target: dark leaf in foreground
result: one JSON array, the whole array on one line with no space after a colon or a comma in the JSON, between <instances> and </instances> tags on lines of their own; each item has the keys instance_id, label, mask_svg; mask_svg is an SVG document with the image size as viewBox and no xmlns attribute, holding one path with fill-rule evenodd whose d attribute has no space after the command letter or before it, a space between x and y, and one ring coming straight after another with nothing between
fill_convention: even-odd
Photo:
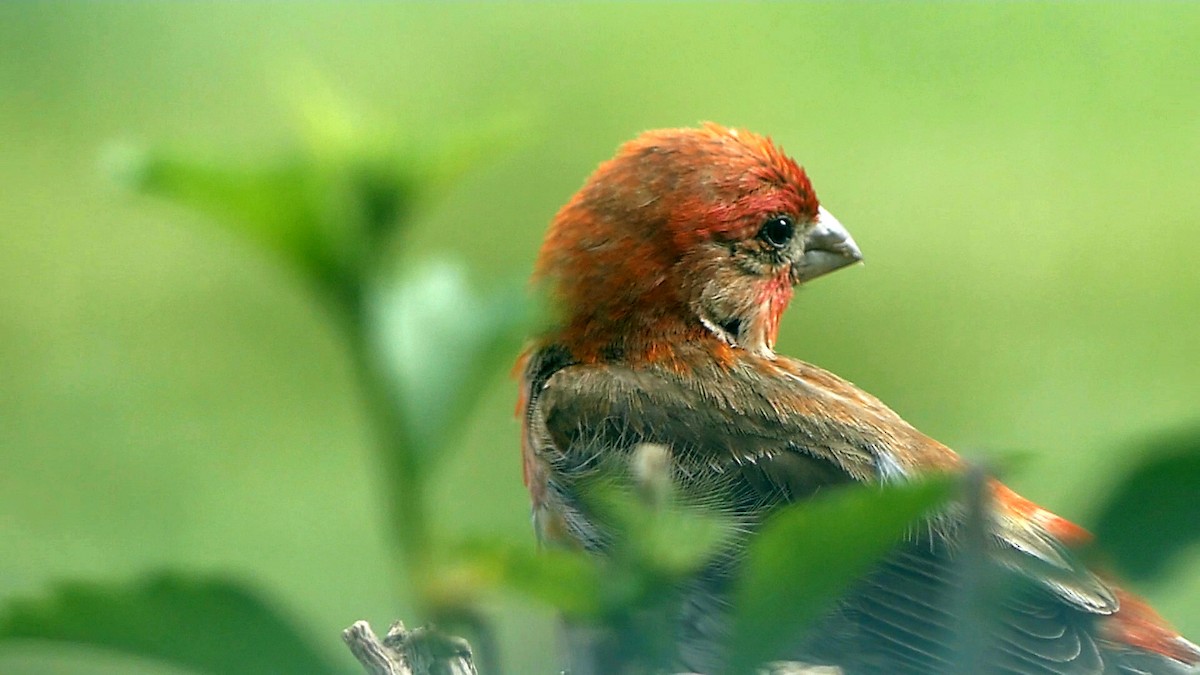
<instances>
[{"instance_id":1,"label":"dark leaf in foreground","mask_svg":"<svg viewBox=\"0 0 1200 675\"><path fill-rule=\"evenodd\" d=\"M865 574L920 518L947 500L953 491L954 482L947 477L907 485L845 488L805 504L794 506L768 521L752 541L735 599L735 624L731 672L751 672L760 664L778 658L783 647L804 626L821 616L851 583Z\"/></svg>"},{"instance_id":2,"label":"dark leaf in foreground","mask_svg":"<svg viewBox=\"0 0 1200 675\"><path fill-rule=\"evenodd\" d=\"M500 586L524 596L549 604L569 616L595 617L603 607L601 569L595 560L580 552L552 549L539 551L529 546L519 546L501 542L474 543L463 550L465 557L478 576L490 579Z\"/></svg>"},{"instance_id":3,"label":"dark leaf in foreground","mask_svg":"<svg viewBox=\"0 0 1200 675\"><path fill-rule=\"evenodd\" d=\"M24 639L89 646L162 661L198 672L224 675L274 673L321 675L340 672L293 625L290 619L251 589L234 581L163 574L139 583L104 585L89 583L63 583L47 598L9 601L0 616L0 640Z\"/></svg>"},{"instance_id":4,"label":"dark leaf in foreground","mask_svg":"<svg viewBox=\"0 0 1200 675\"><path fill-rule=\"evenodd\" d=\"M1123 474L1123 479L1100 509L1093 530L1106 553L1111 555L1123 575L1136 580L1150 579L1161 574L1173 561L1176 556L1193 546L1200 538L1200 501L1196 497L1200 479L1200 429L1155 439L1128 453L1139 458L1138 463Z\"/></svg>"}]
</instances>

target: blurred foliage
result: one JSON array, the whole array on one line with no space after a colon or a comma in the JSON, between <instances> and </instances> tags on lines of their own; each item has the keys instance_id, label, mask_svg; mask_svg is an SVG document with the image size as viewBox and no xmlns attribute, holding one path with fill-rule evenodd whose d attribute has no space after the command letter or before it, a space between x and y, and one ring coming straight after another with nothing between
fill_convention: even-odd
<instances>
[{"instance_id":1,"label":"blurred foliage","mask_svg":"<svg viewBox=\"0 0 1200 675\"><path fill-rule=\"evenodd\" d=\"M449 445L499 361L509 359L533 327L536 314L531 297L517 286L485 296L475 293L458 267L437 264L398 282L388 281L390 246L408 221L418 196L465 167L462 157L481 154L458 139L447 139L439 156L437 141L423 135L421 145L399 141L404 135L335 125L332 129L312 127L308 152L292 152L290 160L255 166L209 163L161 152L111 151L106 163L116 177L134 189L171 200L217 218L290 263L325 303L352 359L369 421L373 424L382 477L384 504L409 588L422 619L475 622L470 592L448 590L459 578L442 579L443 543L432 532L426 505L433 459L450 455ZM73 590L54 604L55 612L18 604L0 637L49 639L97 645L179 663L210 672L329 672L300 637L283 631L280 620L267 612L251 590L182 580L172 571L169 579L140 589ZM261 630L245 632L247 650L260 638L272 642L262 655L239 662L243 650L212 654L235 631L262 620ZM285 649L296 649L292 658L265 668L263 659ZM104 604L123 616L122 622L105 621ZM189 613L197 612L195 632L176 630L189 622ZM225 613L211 619L204 612L219 605ZM292 665L308 661L307 670Z\"/></svg>"},{"instance_id":2,"label":"blurred foliage","mask_svg":"<svg viewBox=\"0 0 1200 675\"><path fill-rule=\"evenodd\" d=\"M1094 531L1106 555L1112 556L1118 571L1134 580L1148 581L1160 576L1190 551L1194 551L1200 541L1200 502L1197 498L1197 489L1200 485L1200 429L1192 428L1170 434L1153 437L1127 449L1127 456L1132 458L1113 491L1102 503L1093 519Z\"/></svg>"},{"instance_id":3,"label":"blurred foliage","mask_svg":"<svg viewBox=\"0 0 1200 675\"><path fill-rule=\"evenodd\" d=\"M170 199L226 222L299 269L301 276L329 294L353 294L334 300L350 306L337 309L357 310L355 289L372 278L398 227L408 223L421 199L444 188L484 155L506 145L515 127L477 125L471 132L460 131L439 137L406 134L380 122L366 122L345 103L328 95L307 110L304 143L282 159L253 166L229 161L206 161L189 155L117 145L104 157L112 175L132 189Z\"/></svg>"},{"instance_id":4,"label":"blurred foliage","mask_svg":"<svg viewBox=\"0 0 1200 675\"><path fill-rule=\"evenodd\" d=\"M606 556L599 558L561 550L537 551L495 543L471 549L475 564L490 564L502 586L555 606L574 626L589 626L603 642L586 672L637 673L669 672L674 659L677 611L688 580L736 540L734 523L715 514L689 506L674 492L664 448L646 443L633 452L631 480L626 485L609 475L586 487L586 509L608 535ZM790 638L829 607L854 579L861 576L924 516L944 503L952 494L956 481L944 478L904 486L847 488L779 511L751 541L743 576L738 579L734 601L730 673L752 673L764 664L786 656L782 649Z\"/></svg>"},{"instance_id":5,"label":"blurred foliage","mask_svg":"<svg viewBox=\"0 0 1200 675\"><path fill-rule=\"evenodd\" d=\"M425 267L402 283L389 285L379 291L372 304L373 346L382 356L382 366L397 389L398 404L412 439L413 452L422 453L421 461L430 461L462 430L465 418L472 412L497 364L510 362L537 321L538 312L522 285L514 283L485 294L471 290L463 266L441 263Z\"/></svg>"},{"instance_id":6,"label":"blurred foliage","mask_svg":"<svg viewBox=\"0 0 1200 675\"><path fill-rule=\"evenodd\" d=\"M215 215L263 247L282 255L320 294L341 330L363 391L384 473L390 528L413 575L421 579L427 572L427 553L432 544L423 506L428 475L426 459L444 454L446 441L469 410L483 377L494 370L496 357L511 355L530 328L529 300L520 292L503 293L503 298L476 298L462 275L437 266L399 284L384 285L391 244L408 223L418 197L465 168L464 157L479 157L479 150L447 137L439 148L437 137L408 135L385 127L365 127L349 122L362 117L348 113L346 104L327 104L340 114L309 115L307 150L295 150L288 161L238 168L149 152L117 170L131 187ZM479 148L489 145L481 135L475 139Z\"/></svg>"},{"instance_id":7,"label":"blurred foliage","mask_svg":"<svg viewBox=\"0 0 1200 675\"><path fill-rule=\"evenodd\" d=\"M953 493L954 481L945 478L884 489L866 488L840 490L806 504L790 508L767 522L761 533L751 541L745 570L736 590L731 672L749 672L759 664L787 657L783 649L797 635L797 629L815 621L857 579L861 577L924 516L945 502Z\"/></svg>"},{"instance_id":8,"label":"blurred foliage","mask_svg":"<svg viewBox=\"0 0 1200 675\"><path fill-rule=\"evenodd\" d=\"M85 645L154 658L201 673L234 674L286 673L300 675L322 675L343 672L327 661L325 655L294 628L292 620L241 583L220 579L167 575L124 586L83 582L60 585L45 599L12 601L0 617L0 638L41 640L62 645Z\"/></svg>"},{"instance_id":9,"label":"blurred foliage","mask_svg":"<svg viewBox=\"0 0 1200 675\"><path fill-rule=\"evenodd\" d=\"M227 6L0 3L0 341L0 446L6 470L0 474L0 598L34 597L58 578L117 579L156 568L233 570L287 603L327 654L341 649L335 633L352 619L420 618L409 592L384 581L395 556L397 496L366 477L399 457L375 441L411 432L438 462L424 462L421 504L446 556L459 560L459 535L494 534L493 565L453 566L427 584L432 607L468 606L500 580L583 614L596 608L600 596L542 579L604 572L567 554L533 557L510 412L512 391L481 365L515 336L462 338L454 311L441 315L450 340L478 354L453 365L461 388L415 404L408 398L429 364L402 376L374 342L396 325L420 325L430 308L390 309L407 288L463 288L459 268L487 290L443 302L506 314L511 279L528 269L546 222L592 167L638 130L713 119L770 133L808 166L824 203L852 228L869 265L802 295L785 319L780 350L823 365L874 392L926 432L967 451L1032 450L1029 469L1011 477L1021 492L1069 516L1095 505L1107 483L1125 506L1105 508L1101 522L1140 516L1130 553L1148 559L1169 551L1173 573L1141 588L1188 634L1200 630L1200 559L1179 546L1187 532L1152 496L1183 484L1186 460L1125 492L1116 473L1140 474L1120 440L1195 419L1200 392L1200 279L1191 258L1199 243L1195 120L1200 109L1200 7L1186 3L625 5L475 4ZM132 134L148 144L115 146L106 159L125 182L187 205L269 249L323 298L323 314L265 261L183 210L124 198L93 174L89 159L103 140ZM556 663L547 613L513 602L496 606L506 662L514 672L548 672ZM537 135L513 146L520 132L464 124L512 108L544 111ZM347 109L297 73L312 69L396 119ZM302 104L301 141L280 118L280 90ZM50 649L35 672L94 671ZM456 260L396 273L387 256ZM388 432L364 403L394 397ZM1127 527L1100 525L1103 547L1119 547ZM364 395L362 373L389 373L387 386ZM1154 235L1143 256L1130 236L1140 227ZM137 599L140 591L113 585L108 592ZM366 260L372 289L356 286ZM466 174L480 156L499 160Z\"/></svg>"}]
</instances>

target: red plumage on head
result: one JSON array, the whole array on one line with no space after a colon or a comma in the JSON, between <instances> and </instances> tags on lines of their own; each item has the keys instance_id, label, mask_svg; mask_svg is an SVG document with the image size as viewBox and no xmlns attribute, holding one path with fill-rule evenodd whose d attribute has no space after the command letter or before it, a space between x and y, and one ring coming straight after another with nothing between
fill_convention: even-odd
<instances>
[{"instance_id":1,"label":"red plumage on head","mask_svg":"<svg viewBox=\"0 0 1200 675\"><path fill-rule=\"evenodd\" d=\"M603 162L553 220L537 261L535 278L549 282L561 305L573 312L566 320L565 341L582 361L595 361L619 339L622 353L663 354L664 338L700 331L683 290L692 280L675 266L704 242L730 242L753 237L767 216L786 213L804 222L817 217L819 202L805 171L766 136L707 122L699 128L648 131L621 146L613 158ZM651 335L658 346L638 344Z\"/></svg>"}]
</instances>

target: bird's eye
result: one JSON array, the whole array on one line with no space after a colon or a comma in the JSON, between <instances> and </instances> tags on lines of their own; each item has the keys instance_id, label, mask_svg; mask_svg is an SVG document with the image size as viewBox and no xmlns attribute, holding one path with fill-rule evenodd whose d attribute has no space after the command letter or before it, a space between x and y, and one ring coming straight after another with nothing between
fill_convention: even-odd
<instances>
[{"instance_id":1,"label":"bird's eye","mask_svg":"<svg viewBox=\"0 0 1200 675\"><path fill-rule=\"evenodd\" d=\"M789 243L795 232L795 225L791 217L784 215L770 217L762 226L759 232L759 238L774 247L781 248Z\"/></svg>"}]
</instances>

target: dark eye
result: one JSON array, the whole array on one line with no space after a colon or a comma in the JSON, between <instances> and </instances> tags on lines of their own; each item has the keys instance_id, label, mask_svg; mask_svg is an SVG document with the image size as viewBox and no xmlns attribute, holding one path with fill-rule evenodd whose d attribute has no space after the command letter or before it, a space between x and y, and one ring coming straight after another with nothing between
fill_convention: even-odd
<instances>
[{"instance_id":1,"label":"dark eye","mask_svg":"<svg viewBox=\"0 0 1200 675\"><path fill-rule=\"evenodd\" d=\"M759 238L774 247L781 248L787 245L795 233L795 225L791 217L784 215L771 217L763 224L759 232Z\"/></svg>"}]
</instances>

